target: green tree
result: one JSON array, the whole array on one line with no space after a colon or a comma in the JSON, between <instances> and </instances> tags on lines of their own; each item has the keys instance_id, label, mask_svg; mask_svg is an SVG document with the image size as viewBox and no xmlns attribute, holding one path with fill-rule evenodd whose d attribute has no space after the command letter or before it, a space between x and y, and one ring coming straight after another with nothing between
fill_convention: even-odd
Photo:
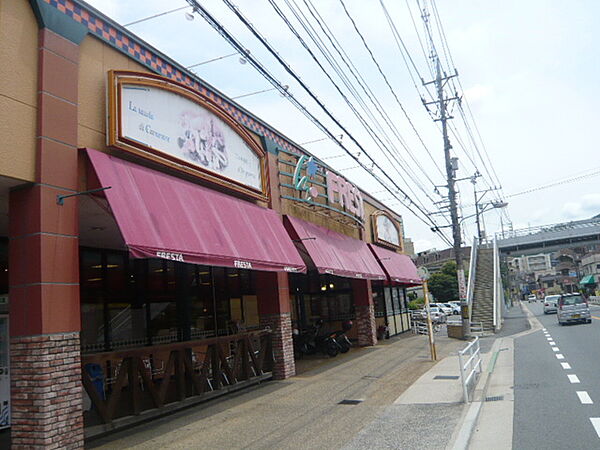
<instances>
[{"instance_id":1,"label":"green tree","mask_svg":"<svg viewBox=\"0 0 600 450\"><path fill-rule=\"evenodd\" d=\"M456 267L456 263L453 261L448 261L442 267L440 271L431 275L428 281L429 290L437 301L442 302L446 302L459 299L457 274Z\"/></svg>"}]
</instances>

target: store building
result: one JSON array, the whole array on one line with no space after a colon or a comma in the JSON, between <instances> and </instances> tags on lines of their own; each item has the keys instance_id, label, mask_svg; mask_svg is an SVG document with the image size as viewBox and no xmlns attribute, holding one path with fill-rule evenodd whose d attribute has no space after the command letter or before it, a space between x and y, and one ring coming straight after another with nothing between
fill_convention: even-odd
<instances>
[{"instance_id":1,"label":"store building","mask_svg":"<svg viewBox=\"0 0 600 450\"><path fill-rule=\"evenodd\" d=\"M420 283L414 266L402 252L402 219L314 157L177 64L83 2L71 0L16 0L0 5L0 67L11 68L0 79L1 145L0 194L3 220L0 224L0 295L0 361L1 422L11 425L13 448L82 448L84 437L102 433L268 379L295 375L292 329L322 318L332 330L348 319L355 321L351 336L360 345L376 345L378 327L385 326L390 336L409 329L404 287Z\"/></svg>"}]
</instances>

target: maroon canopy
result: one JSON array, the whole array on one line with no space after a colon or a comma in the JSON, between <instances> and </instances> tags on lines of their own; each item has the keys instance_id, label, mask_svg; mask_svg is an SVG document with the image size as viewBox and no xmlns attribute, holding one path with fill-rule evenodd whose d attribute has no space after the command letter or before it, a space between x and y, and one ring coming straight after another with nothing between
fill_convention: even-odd
<instances>
[{"instance_id":1,"label":"maroon canopy","mask_svg":"<svg viewBox=\"0 0 600 450\"><path fill-rule=\"evenodd\" d=\"M319 273L326 273L345 277L381 280L387 278L368 247L366 243L303 220L286 215L284 222L293 239L302 242Z\"/></svg>"},{"instance_id":2,"label":"maroon canopy","mask_svg":"<svg viewBox=\"0 0 600 450\"><path fill-rule=\"evenodd\" d=\"M111 188L104 191L127 246L132 256L138 258L161 258L190 263L270 271L304 272L306 268L298 252L286 231L280 217L276 212L187 181L128 162L98 151L87 149L87 153L102 186Z\"/></svg>"},{"instance_id":3,"label":"maroon canopy","mask_svg":"<svg viewBox=\"0 0 600 450\"><path fill-rule=\"evenodd\" d=\"M412 285L419 285L423 283L417 273L417 269L410 257L406 255L397 253L369 243L369 246L380 263L386 272L390 280L395 282Z\"/></svg>"}]
</instances>

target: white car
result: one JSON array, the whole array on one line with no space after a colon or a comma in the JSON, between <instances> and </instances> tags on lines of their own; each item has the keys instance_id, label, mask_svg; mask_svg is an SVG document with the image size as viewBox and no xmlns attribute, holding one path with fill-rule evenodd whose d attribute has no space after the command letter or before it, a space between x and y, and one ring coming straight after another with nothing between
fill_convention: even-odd
<instances>
[{"instance_id":1,"label":"white car","mask_svg":"<svg viewBox=\"0 0 600 450\"><path fill-rule=\"evenodd\" d=\"M538 301L537 300L537 299L536 295L532 295L534 294L528 296L528 301L529 303L534 302Z\"/></svg>"},{"instance_id":2,"label":"white car","mask_svg":"<svg viewBox=\"0 0 600 450\"><path fill-rule=\"evenodd\" d=\"M549 295L544 298L544 314L555 313L557 313L557 303L561 296L562 295Z\"/></svg>"},{"instance_id":3,"label":"white car","mask_svg":"<svg viewBox=\"0 0 600 450\"><path fill-rule=\"evenodd\" d=\"M440 308L446 316L452 315L453 313L453 308L443 303L431 303L430 306Z\"/></svg>"},{"instance_id":4,"label":"white car","mask_svg":"<svg viewBox=\"0 0 600 450\"><path fill-rule=\"evenodd\" d=\"M452 309L452 314L455 315L459 315L461 312L461 308L460 304L453 303L449 302L450 303L444 303L444 305Z\"/></svg>"}]
</instances>

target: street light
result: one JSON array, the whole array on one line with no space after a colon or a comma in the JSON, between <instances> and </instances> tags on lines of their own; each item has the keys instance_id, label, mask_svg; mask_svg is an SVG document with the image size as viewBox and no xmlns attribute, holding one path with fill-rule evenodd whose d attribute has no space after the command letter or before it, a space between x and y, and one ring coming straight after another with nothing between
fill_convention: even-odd
<instances>
[{"instance_id":1,"label":"street light","mask_svg":"<svg viewBox=\"0 0 600 450\"><path fill-rule=\"evenodd\" d=\"M266 89L253 92L250 93L237 96L231 97L232 100L234 100L254 95L271 91L278 89L275 87L272 88ZM283 88L286 93L289 88L289 86L284 84ZM283 96L283 92L281 95Z\"/></svg>"}]
</instances>

